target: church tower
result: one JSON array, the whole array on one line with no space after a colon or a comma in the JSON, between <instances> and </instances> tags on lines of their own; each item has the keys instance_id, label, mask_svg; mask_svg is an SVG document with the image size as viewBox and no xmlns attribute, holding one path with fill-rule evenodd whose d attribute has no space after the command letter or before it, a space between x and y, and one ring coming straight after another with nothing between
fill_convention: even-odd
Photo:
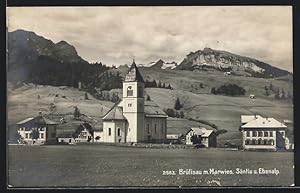
<instances>
[{"instance_id":1,"label":"church tower","mask_svg":"<svg viewBox=\"0 0 300 193\"><path fill-rule=\"evenodd\" d=\"M144 123L145 119L144 108L144 81L136 65L134 60L127 74L123 83L123 114L126 118L128 122L127 133L127 142L139 142L144 141Z\"/></svg>"}]
</instances>

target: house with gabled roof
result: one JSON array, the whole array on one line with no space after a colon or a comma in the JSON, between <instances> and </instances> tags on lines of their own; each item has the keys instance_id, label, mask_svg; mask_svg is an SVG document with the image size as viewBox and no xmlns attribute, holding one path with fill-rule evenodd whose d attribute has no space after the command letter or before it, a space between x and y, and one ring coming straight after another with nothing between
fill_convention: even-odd
<instances>
[{"instance_id":1,"label":"house with gabled roof","mask_svg":"<svg viewBox=\"0 0 300 193\"><path fill-rule=\"evenodd\" d=\"M58 124L57 134L57 138L59 143L68 143L70 144L84 142L93 142L94 136L93 138L94 131L93 127L88 123L80 120L71 120L73 121L66 122L59 125Z\"/></svg>"},{"instance_id":2,"label":"house with gabled roof","mask_svg":"<svg viewBox=\"0 0 300 193\"><path fill-rule=\"evenodd\" d=\"M217 145L217 138L215 133L214 130L210 129L207 129L203 127L192 127L186 134L186 143L187 145L191 145L194 144L193 139L191 138L195 137L198 138L202 145L204 145L204 147L216 147Z\"/></svg>"},{"instance_id":3,"label":"house with gabled roof","mask_svg":"<svg viewBox=\"0 0 300 193\"><path fill-rule=\"evenodd\" d=\"M243 144L243 148L246 149L259 150L257 149L276 150L280 150L285 149L288 139L286 133L287 126L275 119L274 118L264 117L257 115L241 115L241 121L242 125L240 127L240 131L242 132Z\"/></svg>"},{"instance_id":4,"label":"house with gabled roof","mask_svg":"<svg viewBox=\"0 0 300 193\"><path fill-rule=\"evenodd\" d=\"M19 143L32 144L36 144L55 143L56 141L56 131L58 123L47 118L40 112L39 111L39 115L35 117L31 117L24 120L18 122L17 125L19 127L17 131L19 135L19 139L18 141Z\"/></svg>"},{"instance_id":5,"label":"house with gabled roof","mask_svg":"<svg viewBox=\"0 0 300 193\"><path fill-rule=\"evenodd\" d=\"M139 70L134 60L123 82L123 97L122 101L112 107L106 114L103 118L103 142L116 143L125 143L130 142L134 143L141 142L163 142L166 140L167 128L167 115L158 105L151 101L145 101L144 96L144 92L145 86L143 78Z\"/></svg>"}]
</instances>

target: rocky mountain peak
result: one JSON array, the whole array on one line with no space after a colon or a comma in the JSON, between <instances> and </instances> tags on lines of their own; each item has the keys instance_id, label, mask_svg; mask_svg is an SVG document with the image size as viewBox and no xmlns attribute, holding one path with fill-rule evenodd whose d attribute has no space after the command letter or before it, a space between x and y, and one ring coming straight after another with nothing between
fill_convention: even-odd
<instances>
[{"instance_id":1,"label":"rocky mountain peak","mask_svg":"<svg viewBox=\"0 0 300 193\"><path fill-rule=\"evenodd\" d=\"M231 53L226 51L220 50L215 50L211 48L206 47L202 50L199 50L195 52L190 52L177 67L177 69L188 70L194 71L195 70L199 70L206 71L210 70L229 71L233 74L247 76L262 77L267 78L283 76L288 74L288 72L270 65L259 60Z\"/></svg>"}]
</instances>

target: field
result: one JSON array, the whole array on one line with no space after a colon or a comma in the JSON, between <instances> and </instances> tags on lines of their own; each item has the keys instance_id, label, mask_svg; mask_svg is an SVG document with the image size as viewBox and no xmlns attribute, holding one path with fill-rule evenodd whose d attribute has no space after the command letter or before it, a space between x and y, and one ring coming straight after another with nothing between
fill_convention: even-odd
<instances>
[{"instance_id":1,"label":"field","mask_svg":"<svg viewBox=\"0 0 300 193\"><path fill-rule=\"evenodd\" d=\"M289 186L294 184L293 156L293 152L257 152L235 151L220 149L159 149L124 147L111 146L99 145L52 146L8 146L8 157L9 161L8 166L8 183L13 187L61 187L70 186L74 187L85 186L197 186ZM272 169L276 168L281 173L277 175L271 174L239 174L227 175L223 174L191 175L179 175L178 169L208 170L211 168L218 170L232 170L235 172L236 168L255 170L259 168ZM175 171L177 175L163 175L163 171Z\"/></svg>"}]
</instances>

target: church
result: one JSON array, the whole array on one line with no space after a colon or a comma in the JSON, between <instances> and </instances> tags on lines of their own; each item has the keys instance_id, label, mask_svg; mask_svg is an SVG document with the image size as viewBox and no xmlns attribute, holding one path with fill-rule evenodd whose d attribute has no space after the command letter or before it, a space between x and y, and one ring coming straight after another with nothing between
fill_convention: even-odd
<instances>
[{"instance_id":1,"label":"church","mask_svg":"<svg viewBox=\"0 0 300 193\"><path fill-rule=\"evenodd\" d=\"M145 101L144 97L145 89L145 83L141 74L134 60L123 82L123 96L122 101L114 105L103 117L103 125L102 142L113 143L136 143L140 142L151 143L160 143L165 142L167 133L167 114L156 104L152 101Z\"/></svg>"}]
</instances>

